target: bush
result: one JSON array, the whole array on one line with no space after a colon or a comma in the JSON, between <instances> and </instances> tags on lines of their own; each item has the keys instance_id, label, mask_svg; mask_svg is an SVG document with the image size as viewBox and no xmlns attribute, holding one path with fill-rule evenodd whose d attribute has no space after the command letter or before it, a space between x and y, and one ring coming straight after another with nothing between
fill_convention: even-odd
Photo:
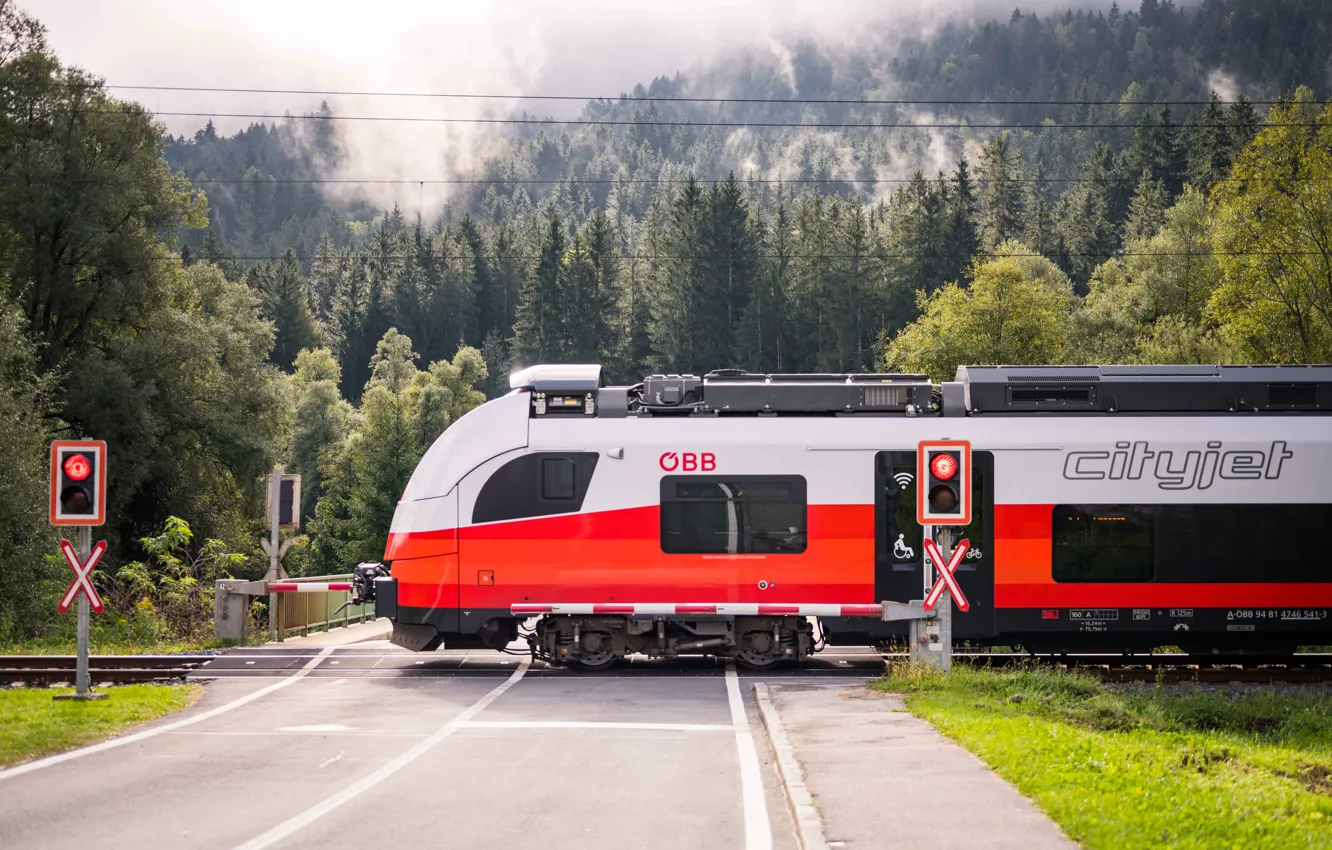
<instances>
[{"instance_id":1,"label":"bush","mask_svg":"<svg viewBox=\"0 0 1332 850\"><path fill-rule=\"evenodd\" d=\"M149 554L149 560L127 563L116 572L105 594L108 606L118 614L122 623L156 624L160 629L159 637L190 641L208 639L213 617L214 581L233 577L232 572L246 563L245 555L227 552L225 544L217 539L206 539L195 549L191 548L194 535L187 521L173 516L167 518L160 536L142 538L139 542Z\"/></svg>"}]
</instances>

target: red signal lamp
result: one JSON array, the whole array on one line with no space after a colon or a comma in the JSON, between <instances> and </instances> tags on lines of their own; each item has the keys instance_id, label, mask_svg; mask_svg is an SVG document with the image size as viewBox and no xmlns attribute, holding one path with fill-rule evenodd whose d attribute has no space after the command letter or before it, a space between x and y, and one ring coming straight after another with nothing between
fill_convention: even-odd
<instances>
[{"instance_id":1,"label":"red signal lamp","mask_svg":"<svg viewBox=\"0 0 1332 850\"><path fill-rule=\"evenodd\" d=\"M71 454L64 460L64 471L68 478L75 481L82 481L88 478L91 473L91 466L87 458L81 454Z\"/></svg>"},{"instance_id":2,"label":"red signal lamp","mask_svg":"<svg viewBox=\"0 0 1332 850\"><path fill-rule=\"evenodd\" d=\"M952 478L957 474L958 468L958 463L955 457L949 453L941 453L934 456L931 461L930 466L931 472L934 477L940 480L948 480Z\"/></svg>"}]
</instances>

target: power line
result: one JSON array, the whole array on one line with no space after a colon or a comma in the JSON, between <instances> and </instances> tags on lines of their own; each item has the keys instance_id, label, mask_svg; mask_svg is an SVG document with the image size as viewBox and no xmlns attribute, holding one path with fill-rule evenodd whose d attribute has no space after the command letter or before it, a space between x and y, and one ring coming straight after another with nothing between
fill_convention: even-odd
<instances>
[{"instance_id":1,"label":"power line","mask_svg":"<svg viewBox=\"0 0 1332 850\"><path fill-rule=\"evenodd\" d=\"M190 177L190 183L239 185L244 184L269 185L303 184L372 185L484 185L627 185L688 184L691 177L627 177L621 180L599 176L593 179L571 176L554 179L530 179L526 177L499 177L416 180L392 177L373 179L369 177L338 177L332 180L321 177L286 177L270 180L247 180L242 177L226 177L222 180L211 177ZM915 184L914 177L772 177L748 177L737 175L734 183L770 185L817 185L835 183L858 184ZM998 180L987 180L982 177L971 177L974 184L993 184L1016 183L1025 184L1048 183L1070 184L1087 183L1136 183L1141 175L1116 175L1108 177L1006 177ZM61 184L98 185L112 183L108 180L49 180L36 182L43 184ZM725 183L728 177L693 177L695 183ZM1297 177L1294 183L1323 183L1332 177ZM938 177L923 177L927 184L939 184ZM955 180L945 173L943 183L953 184Z\"/></svg>"},{"instance_id":2,"label":"power line","mask_svg":"<svg viewBox=\"0 0 1332 850\"><path fill-rule=\"evenodd\" d=\"M627 126L717 128L786 128L823 129L956 129L960 130L993 129L1133 129L1140 127L1138 123L1106 123L1100 122L1048 123L884 122L829 122L813 123L766 121L665 121L539 118L532 117L508 118L349 115L308 114L303 116L192 111L148 111L157 116L175 117L261 119L265 121L298 120L420 123L424 124L503 125ZM1318 122L1264 122L1262 127L1319 127ZM136 110L74 110L75 113L104 114L141 114ZM1210 126L1205 123L1191 126ZM1215 126L1229 126L1223 123Z\"/></svg>"},{"instance_id":3,"label":"power line","mask_svg":"<svg viewBox=\"0 0 1332 850\"><path fill-rule=\"evenodd\" d=\"M1119 100L1025 100L878 98L778 98L628 95L604 96L442 92L370 91L321 89L298 89L112 84L102 84L107 89L141 91L373 97L474 100L509 100L632 103L677 103L799 105L885 105L956 106L965 105L990 106L1206 106L1210 100L1138 100L1126 102ZM1272 105L1279 102L1274 100L1248 100L1251 105ZM81 87L85 84L56 83L61 86ZM1221 103L1233 103L1237 101L1221 99Z\"/></svg>"},{"instance_id":4,"label":"power line","mask_svg":"<svg viewBox=\"0 0 1332 850\"><path fill-rule=\"evenodd\" d=\"M1239 251L1155 252L1116 252L1109 255L1096 251L1081 252L1065 252L1068 257L1093 257L1104 256L1107 260L1132 257L1177 258L1202 258L1216 256L1248 257L1253 256L1331 256L1325 251ZM847 260L898 259L915 260L951 258L952 254L872 252L860 254L784 254L762 253L747 255L760 259ZM737 259L740 255L730 254L696 255L625 254L611 254L609 258L619 260L718 260ZM419 259L420 253L376 255L372 250L342 248L327 256L337 259L347 257L350 250L350 259L393 260ZM235 261L262 261L275 262L285 259L287 255L265 256L229 256L217 258L216 262ZM485 255L487 259L533 261L541 259L542 254L517 254L513 255ZM1039 258L1048 256L1037 252L1028 253L978 254L974 256L1001 258ZM320 255L293 254L292 258L302 262L323 259ZM163 262L175 262L179 257L156 258ZM194 257L194 261L213 262Z\"/></svg>"}]
</instances>

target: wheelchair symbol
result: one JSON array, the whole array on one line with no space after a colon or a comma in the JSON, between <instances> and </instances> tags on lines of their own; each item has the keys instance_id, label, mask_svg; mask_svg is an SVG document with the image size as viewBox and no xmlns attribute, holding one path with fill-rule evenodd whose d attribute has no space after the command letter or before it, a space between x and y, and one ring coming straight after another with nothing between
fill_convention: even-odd
<instances>
[{"instance_id":1,"label":"wheelchair symbol","mask_svg":"<svg viewBox=\"0 0 1332 850\"><path fill-rule=\"evenodd\" d=\"M893 546L893 557L900 560L906 560L913 559L915 555L913 548L905 544L904 538L904 534L899 534Z\"/></svg>"}]
</instances>

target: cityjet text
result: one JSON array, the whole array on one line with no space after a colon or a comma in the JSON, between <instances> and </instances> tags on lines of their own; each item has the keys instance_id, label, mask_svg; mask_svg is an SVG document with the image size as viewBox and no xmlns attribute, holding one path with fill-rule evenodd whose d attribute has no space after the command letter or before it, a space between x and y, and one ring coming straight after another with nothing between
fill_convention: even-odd
<instances>
[{"instance_id":1,"label":"cityjet text","mask_svg":"<svg viewBox=\"0 0 1332 850\"><path fill-rule=\"evenodd\" d=\"M1209 489L1217 479L1238 480L1275 479L1280 477L1283 464L1294 456L1284 441L1273 441L1269 451L1250 449L1226 450L1220 441L1207 441L1205 450L1153 450L1147 441L1117 442L1114 451L1080 451L1067 453L1063 474L1067 480L1127 480L1154 479L1162 490Z\"/></svg>"}]
</instances>

